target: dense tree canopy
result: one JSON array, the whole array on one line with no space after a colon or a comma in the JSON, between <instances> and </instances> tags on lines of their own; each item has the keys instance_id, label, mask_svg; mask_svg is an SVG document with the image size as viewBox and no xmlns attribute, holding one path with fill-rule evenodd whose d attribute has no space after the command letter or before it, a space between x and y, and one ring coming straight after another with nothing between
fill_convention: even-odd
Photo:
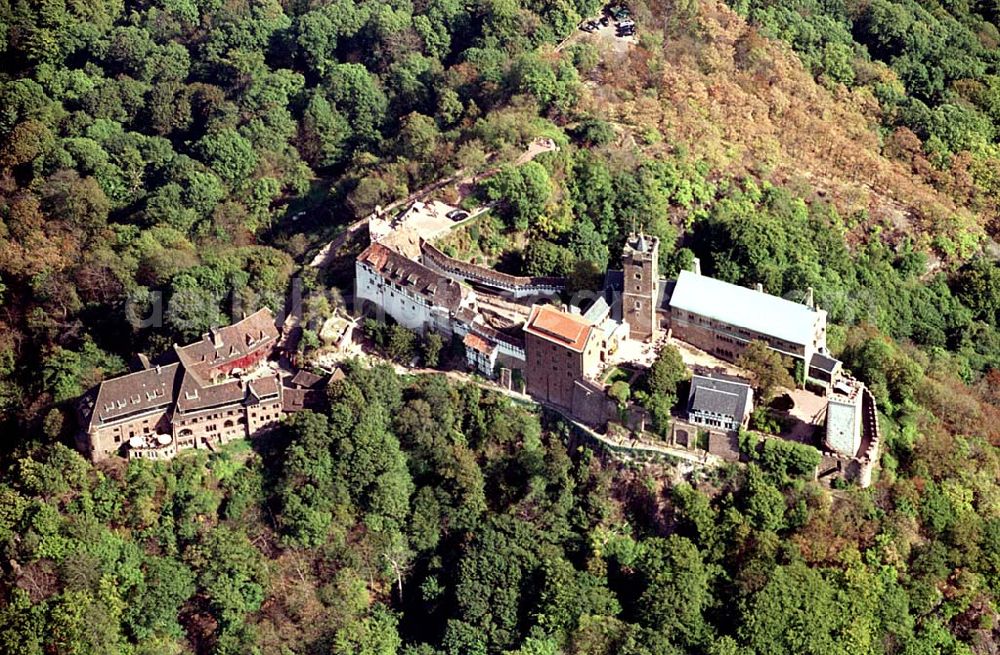
<instances>
[{"instance_id":1,"label":"dense tree canopy","mask_svg":"<svg viewBox=\"0 0 1000 655\"><path fill-rule=\"evenodd\" d=\"M1000 274L980 231L965 230L966 212L999 224L996 140L1000 124L997 6L879 0L864 4L734 1L764 34L787 40L830 95L863 109L860 129L888 156L957 203L913 230L882 231L861 201L829 201L821 180L788 175L772 133L760 138L770 156L747 164L729 144L711 158L665 129L667 105L710 117L727 99L722 81L698 85L677 76L684 65L738 74L769 90L784 129L804 119L757 34L711 3L634 1L641 43L609 53L593 41L551 48L601 7L595 0L515 1L47 0L0 2L0 426L7 437L0 454L0 651L15 653L207 653L425 655L719 655L735 653L973 653L992 648L1000 571L1000 512L995 501L1000 433ZM830 492L811 480L816 449L769 439L744 450L746 465L688 471L662 463L617 464L561 421L475 385L350 363L319 411L298 413L270 437L168 462L118 461L93 467L69 449L73 399L141 352L162 352L259 304L279 308L296 264L349 222L459 170L477 182L471 201L493 205L448 245L516 273L569 276L571 292L599 292L630 231L660 237L660 271L667 277L699 258L706 274L801 301L811 293L830 318L829 347L873 391L881 414L884 453L874 489ZM681 355L667 345L645 375L613 386L617 399L639 401L662 434L685 391ZM449 355L442 340L373 322L364 328L385 358L434 366ZM786 365L755 345L746 361L763 391L788 383ZM519 166L513 163L538 136L559 147ZM305 284L323 288L337 273L306 271ZM714 125L687 138L703 139L744 126ZM139 330L125 319L150 316L162 324ZM729 72L717 44L742 68Z\"/></svg>"}]
</instances>

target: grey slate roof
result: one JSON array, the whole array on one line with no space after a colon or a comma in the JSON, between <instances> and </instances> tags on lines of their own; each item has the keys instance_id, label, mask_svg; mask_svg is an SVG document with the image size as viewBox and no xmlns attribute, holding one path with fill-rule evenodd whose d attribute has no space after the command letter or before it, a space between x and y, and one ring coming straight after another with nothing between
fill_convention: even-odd
<instances>
[{"instance_id":1,"label":"grey slate roof","mask_svg":"<svg viewBox=\"0 0 1000 655\"><path fill-rule=\"evenodd\" d=\"M810 368L814 368L828 374L833 374L841 364L839 360L820 353L814 353L809 364Z\"/></svg>"},{"instance_id":2,"label":"grey slate roof","mask_svg":"<svg viewBox=\"0 0 1000 655\"><path fill-rule=\"evenodd\" d=\"M732 417L738 422L742 421L747 403L751 393L749 385L727 380L696 375L692 377L688 405L689 411L706 412Z\"/></svg>"},{"instance_id":3,"label":"grey slate roof","mask_svg":"<svg viewBox=\"0 0 1000 655\"><path fill-rule=\"evenodd\" d=\"M145 369L104 381L98 388L88 426L92 429L102 425L159 408L168 407L174 402L182 370L177 363L167 366Z\"/></svg>"},{"instance_id":4,"label":"grey slate roof","mask_svg":"<svg viewBox=\"0 0 1000 655\"><path fill-rule=\"evenodd\" d=\"M599 323L610 314L610 307L606 299L603 296L594 301L594 302L583 315L584 319L594 323Z\"/></svg>"},{"instance_id":5,"label":"grey slate roof","mask_svg":"<svg viewBox=\"0 0 1000 655\"><path fill-rule=\"evenodd\" d=\"M608 269L606 275L604 285L606 291L615 291L621 294L624 288L624 274L622 270L614 270Z\"/></svg>"},{"instance_id":6,"label":"grey slate roof","mask_svg":"<svg viewBox=\"0 0 1000 655\"><path fill-rule=\"evenodd\" d=\"M811 343L821 314L805 305L765 293L687 271L681 271L669 303L671 307L687 311L761 334L778 338L790 343L803 345Z\"/></svg>"},{"instance_id":7,"label":"grey slate roof","mask_svg":"<svg viewBox=\"0 0 1000 655\"><path fill-rule=\"evenodd\" d=\"M303 369L296 372L296 374L291 378L290 383L293 387L309 389L321 387L327 382L328 378Z\"/></svg>"},{"instance_id":8,"label":"grey slate roof","mask_svg":"<svg viewBox=\"0 0 1000 655\"><path fill-rule=\"evenodd\" d=\"M665 278L660 278L658 286L658 296L656 300L656 307L657 311L669 312L670 308L670 302L677 284L676 280L669 280Z\"/></svg>"}]
</instances>

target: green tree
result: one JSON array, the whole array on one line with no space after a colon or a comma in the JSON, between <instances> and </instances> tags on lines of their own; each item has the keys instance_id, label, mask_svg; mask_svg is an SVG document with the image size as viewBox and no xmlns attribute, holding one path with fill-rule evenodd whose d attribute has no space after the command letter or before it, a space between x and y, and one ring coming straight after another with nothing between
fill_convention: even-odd
<instances>
[{"instance_id":1,"label":"green tree","mask_svg":"<svg viewBox=\"0 0 1000 655\"><path fill-rule=\"evenodd\" d=\"M344 112L352 129L354 141L361 147L369 147L378 144L382 138L381 130L386 119L388 100L376 77L360 64L337 63L331 66L325 77L324 85L328 97L340 111Z\"/></svg>"},{"instance_id":2,"label":"green tree","mask_svg":"<svg viewBox=\"0 0 1000 655\"><path fill-rule=\"evenodd\" d=\"M755 391L763 403L769 401L780 387L795 388L795 382L790 373L791 362L789 358L770 348L766 342L755 340L748 345L737 360L737 365L750 373Z\"/></svg>"},{"instance_id":3,"label":"green tree","mask_svg":"<svg viewBox=\"0 0 1000 655\"><path fill-rule=\"evenodd\" d=\"M839 636L858 617L838 600L838 594L823 577L820 571L809 568L800 561L786 566L779 566L773 571L764 587L750 597L740 601L741 622L738 631L739 639L748 650L766 655L818 653L848 653Z\"/></svg>"},{"instance_id":4,"label":"green tree","mask_svg":"<svg viewBox=\"0 0 1000 655\"><path fill-rule=\"evenodd\" d=\"M640 620L643 625L661 634L673 644L689 649L693 649L704 643L711 633L703 615L711 603L710 574L697 547L688 539L674 535L665 540L657 538L646 539L643 543L643 553L638 566L644 578L644 590L638 602Z\"/></svg>"},{"instance_id":5,"label":"green tree","mask_svg":"<svg viewBox=\"0 0 1000 655\"><path fill-rule=\"evenodd\" d=\"M346 118L319 92L313 92L305 109L299 127L298 147L303 159L313 167L324 168L337 165L344 158L346 146L351 136L351 129Z\"/></svg>"},{"instance_id":6,"label":"green tree","mask_svg":"<svg viewBox=\"0 0 1000 655\"><path fill-rule=\"evenodd\" d=\"M161 557L150 557L145 561L142 584L133 587L127 601L124 620L138 640L145 640L157 636L166 636L176 638L183 638L183 631L178 622L178 615L181 605L195 593L195 576L187 566L173 559Z\"/></svg>"},{"instance_id":7,"label":"green tree","mask_svg":"<svg viewBox=\"0 0 1000 655\"><path fill-rule=\"evenodd\" d=\"M223 128L216 132L209 133L198 142L197 149L208 167L231 187L238 187L245 183L257 165L257 156L250 142L235 130L231 128Z\"/></svg>"},{"instance_id":8,"label":"green tree","mask_svg":"<svg viewBox=\"0 0 1000 655\"><path fill-rule=\"evenodd\" d=\"M214 613L224 628L242 625L248 614L258 610L265 599L267 584L267 574L261 555L244 533L225 526L220 526L202 535L201 540L187 551L186 559L197 573L198 585L204 592Z\"/></svg>"},{"instance_id":9,"label":"green tree","mask_svg":"<svg viewBox=\"0 0 1000 655\"><path fill-rule=\"evenodd\" d=\"M1000 267L996 263L981 259L962 268L957 276L954 285L958 296L964 304L972 309L977 319L985 321L993 325L1000 325Z\"/></svg>"},{"instance_id":10,"label":"green tree","mask_svg":"<svg viewBox=\"0 0 1000 655\"><path fill-rule=\"evenodd\" d=\"M373 610L370 616L358 621L353 622L347 626L336 631L333 640L331 655L396 655L402 646L402 642L397 631L397 619L385 606L377 605Z\"/></svg>"},{"instance_id":11,"label":"green tree","mask_svg":"<svg viewBox=\"0 0 1000 655\"><path fill-rule=\"evenodd\" d=\"M294 415L287 426L293 440L286 453L277 493L282 503L280 522L289 542L304 547L315 547L325 543L334 520L334 511L339 504L347 502L346 492L334 477L335 469L331 453L332 440L326 416L307 411Z\"/></svg>"},{"instance_id":12,"label":"green tree","mask_svg":"<svg viewBox=\"0 0 1000 655\"><path fill-rule=\"evenodd\" d=\"M617 402L620 409L626 408L631 395L631 390L628 384L624 381L618 380L613 383L609 388L608 395Z\"/></svg>"},{"instance_id":13,"label":"green tree","mask_svg":"<svg viewBox=\"0 0 1000 655\"><path fill-rule=\"evenodd\" d=\"M760 452L759 461L762 467L778 476L778 480L785 480L789 476L808 476L810 479L820 463L821 457L819 451L809 445L776 439L765 439Z\"/></svg>"},{"instance_id":14,"label":"green tree","mask_svg":"<svg viewBox=\"0 0 1000 655\"><path fill-rule=\"evenodd\" d=\"M431 332L423 339L423 350L422 355L424 367L435 368L440 364L440 354L444 345L442 337L437 332Z\"/></svg>"},{"instance_id":15,"label":"green tree","mask_svg":"<svg viewBox=\"0 0 1000 655\"><path fill-rule=\"evenodd\" d=\"M647 375L645 385L649 393L671 398L676 397L678 384L689 377L689 372L678 349L670 344L666 344L659 351Z\"/></svg>"},{"instance_id":16,"label":"green tree","mask_svg":"<svg viewBox=\"0 0 1000 655\"><path fill-rule=\"evenodd\" d=\"M564 276L571 275L574 270L574 260L572 252L564 247L542 239L533 239L527 246L524 257L525 261L525 271L528 275L543 276ZM578 277L573 281L579 281Z\"/></svg>"},{"instance_id":17,"label":"green tree","mask_svg":"<svg viewBox=\"0 0 1000 655\"><path fill-rule=\"evenodd\" d=\"M746 515L757 528L765 531L776 532L785 526L784 516L786 504L784 496L780 490L767 481L759 468L755 465L750 465L747 470L748 475L745 490L744 504Z\"/></svg>"},{"instance_id":18,"label":"green tree","mask_svg":"<svg viewBox=\"0 0 1000 655\"><path fill-rule=\"evenodd\" d=\"M396 323L388 328L388 337L386 349L386 355L395 361L405 364L409 364L412 360L414 356L416 343L416 335L411 331Z\"/></svg>"},{"instance_id":19,"label":"green tree","mask_svg":"<svg viewBox=\"0 0 1000 655\"><path fill-rule=\"evenodd\" d=\"M542 215L553 192L552 184L547 170L539 163L532 161L519 167L510 165L504 166L499 172L484 183L484 190L487 198L502 205L502 214L511 226L518 230L525 230Z\"/></svg>"}]
</instances>

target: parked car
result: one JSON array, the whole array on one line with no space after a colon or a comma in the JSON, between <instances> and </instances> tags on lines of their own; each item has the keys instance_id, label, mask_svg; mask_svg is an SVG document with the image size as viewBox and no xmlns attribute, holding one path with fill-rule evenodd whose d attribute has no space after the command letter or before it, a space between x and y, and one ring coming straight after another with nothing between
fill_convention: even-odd
<instances>
[{"instance_id":1,"label":"parked car","mask_svg":"<svg viewBox=\"0 0 1000 655\"><path fill-rule=\"evenodd\" d=\"M616 21L622 21L630 19L630 14L627 8L619 5L609 7L608 14Z\"/></svg>"},{"instance_id":2,"label":"parked car","mask_svg":"<svg viewBox=\"0 0 1000 655\"><path fill-rule=\"evenodd\" d=\"M466 211L458 209L450 211L445 215L449 219L456 222L464 220L469 217L470 214Z\"/></svg>"},{"instance_id":3,"label":"parked car","mask_svg":"<svg viewBox=\"0 0 1000 655\"><path fill-rule=\"evenodd\" d=\"M592 21L587 21L580 24L580 29L586 32L594 32L597 28L596 24Z\"/></svg>"},{"instance_id":4,"label":"parked car","mask_svg":"<svg viewBox=\"0 0 1000 655\"><path fill-rule=\"evenodd\" d=\"M618 24L617 30L617 34L621 37L634 35L636 31L636 27L634 21L630 20L626 20Z\"/></svg>"},{"instance_id":5,"label":"parked car","mask_svg":"<svg viewBox=\"0 0 1000 655\"><path fill-rule=\"evenodd\" d=\"M600 17L599 22L601 26L608 26L610 22L610 18L609 16L605 14Z\"/></svg>"}]
</instances>

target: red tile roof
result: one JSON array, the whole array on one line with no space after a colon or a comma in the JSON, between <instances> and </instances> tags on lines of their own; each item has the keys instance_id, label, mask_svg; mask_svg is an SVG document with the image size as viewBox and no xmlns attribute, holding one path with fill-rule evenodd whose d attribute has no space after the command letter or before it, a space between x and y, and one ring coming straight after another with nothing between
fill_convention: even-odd
<instances>
[{"instance_id":1,"label":"red tile roof","mask_svg":"<svg viewBox=\"0 0 1000 655\"><path fill-rule=\"evenodd\" d=\"M524 327L525 332L578 352L582 353L595 327L580 316L564 312L547 305L537 305L532 308L532 312Z\"/></svg>"},{"instance_id":2,"label":"red tile roof","mask_svg":"<svg viewBox=\"0 0 1000 655\"><path fill-rule=\"evenodd\" d=\"M492 344L482 337L474 333L470 332L464 337L463 341L464 345L477 351L488 355L496 348L495 344Z\"/></svg>"},{"instance_id":3,"label":"red tile roof","mask_svg":"<svg viewBox=\"0 0 1000 655\"><path fill-rule=\"evenodd\" d=\"M200 378L199 382L204 384L211 369L232 363L266 348L273 348L279 337L273 313L268 308L263 308L234 324L214 329L200 340L186 346L175 346L175 350L184 368Z\"/></svg>"}]
</instances>

